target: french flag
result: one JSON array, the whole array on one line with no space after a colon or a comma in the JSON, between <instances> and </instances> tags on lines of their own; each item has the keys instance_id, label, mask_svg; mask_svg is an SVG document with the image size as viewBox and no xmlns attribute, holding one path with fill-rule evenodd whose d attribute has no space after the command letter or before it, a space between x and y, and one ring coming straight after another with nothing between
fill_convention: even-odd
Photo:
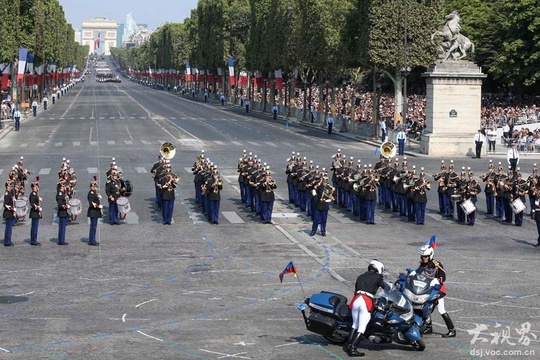
<instances>
[{"instance_id":1,"label":"french flag","mask_svg":"<svg viewBox=\"0 0 540 360\"><path fill-rule=\"evenodd\" d=\"M434 249L437 247L436 236L436 234L433 234L426 244L427 245Z\"/></svg>"},{"instance_id":2,"label":"french flag","mask_svg":"<svg viewBox=\"0 0 540 360\"><path fill-rule=\"evenodd\" d=\"M235 81L234 64L234 59L231 57L229 57L228 60L229 76L230 80L230 85L233 86L235 85Z\"/></svg>"},{"instance_id":3,"label":"french flag","mask_svg":"<svg viewBox=\"0 0 540 360\"><path fill-rule=\"evenodd\" d=\"M20 81L23 79L26 66L27 57L28 53L28 49L26 48L19 48L19 58L18 67L17 80Z\"/></svg>"}]
</instances>

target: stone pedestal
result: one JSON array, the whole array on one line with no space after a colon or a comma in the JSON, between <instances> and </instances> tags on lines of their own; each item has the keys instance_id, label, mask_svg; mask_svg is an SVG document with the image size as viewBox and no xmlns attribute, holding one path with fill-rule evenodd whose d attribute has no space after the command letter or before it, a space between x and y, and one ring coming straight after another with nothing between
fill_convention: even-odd
<instances>
[{"instance_id":1,"label":"stone pedestal","mask_svg":"<svg viewBox=\"0 0 540 360\"><path fill-rule=\"evenodd\" d=\"M460 155L458 156L474 155L475 151L474 136L480 127L481 117L481 89L482 81L486 76L477 65L469 61L459 60L455 61L447 60L432 64L423 75L426 79L427 84L426 95L427 108L426 117L426 132L421 141L421 151L426 154L436 156ZM486 142L483 150L488 147Z\"/></svg>"}]
</instances>

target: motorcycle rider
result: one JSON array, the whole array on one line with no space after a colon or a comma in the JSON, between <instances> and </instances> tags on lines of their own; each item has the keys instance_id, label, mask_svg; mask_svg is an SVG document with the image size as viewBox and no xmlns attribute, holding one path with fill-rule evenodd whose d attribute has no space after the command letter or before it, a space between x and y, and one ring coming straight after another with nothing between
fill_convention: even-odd
<instances>
[{"instance_id":1,"label":"motorcycle rider","mask_svg":"<svg viewBox=\"0 0 540 360\"><path fill-rule=\"evenodd\" d=\"M438 279L441 285L441 297L438 301L437 310L441 315L448 329L447 333L441 336L445 338L456 336L456 331L449 314L445 311L444 298L446 294L444 283L446 279L446 274L442 264L438 261L434 259L434 249L429 245L423 245L420 250L420 265L416 272L419 273L424 272L427 276ZM432 326L431 319L426 320L426 329L423 334L432 333Z\"/></svg>"},{"instance_id":2,"label":"motorcycle rider","mask_svg":"<svg viewBox=\"0 0 540 360\"><path fill-rule=\"evenodd\" d=\"M383 280L384 264L375 259L368 264L368 271L357 277L355 288L355 294L349 306L353 320L353 324L348 339L345 350L349 356L353 356L360 357L366 354L358 351L357 348L364 335L367 326L371 318L371 314L374 304L373 298L379 287L384 289L389 287Z\"/></svg>"}]
</instances>

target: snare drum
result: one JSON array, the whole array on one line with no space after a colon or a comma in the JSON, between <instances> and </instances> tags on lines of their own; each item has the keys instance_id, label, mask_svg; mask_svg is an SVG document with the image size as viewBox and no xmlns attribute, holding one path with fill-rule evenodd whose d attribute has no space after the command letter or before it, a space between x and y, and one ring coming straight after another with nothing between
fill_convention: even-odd
<instances>
[{"instance_id":1,"label":"snare drum","mask_svg":"<svg viewBox=\"0 0 540 360\"><path fill-rule=\"evenodd\" d=\"M461 204L461 206L466 215L468 215L472 213L477 210L474 204L471 199L468 199L464 201Z\"/></svg>"},{"instance_id":2,"label":"snare drum","mask_svg":"<svg viewBox=\"0 0 540 360\"><path fill-rule=\"evenodd\" d=\"M126 197L119 197L116 202L117 204L119 214L121 219L124 219L129 211L131 210L128 198Z\"/></svg>"},{"instance_id":3,"label":"snare drum","mask_svg":"<svg viewBox=\"0 0 540 360\"><path fill-rule=\"evenodd\" d=\"M459 194L454 194L450 196L451 201L454 202L458 202L462 200L462 196Z\"/></svg>"},{"instance_id":4,"label":"snare drum","mask_svg":"<svg viewBox=\"0 0 540 360\"><path fill-rule=\"evenodd\" d=\"M76 198L68 199L68 203L69 207L67 210L68 214L71 216L72 220L75 220L78 215L82 213L82 207L81 202L80 200Z\"/></svg>"},{"instance_id":5,"label":"snare drum","mask_svg":"<svg viewBox=\"0 0 540 360\"><path fill-rule=\"evenodd\" d=\"M122 196L127 197L128 197L132 194L133 188L132 184L130 180L121 179L120 181L121 185L121 192Z\"/></svg>"},{"instance_id":6,"label":"snare drum","mask_svg":"<svg viewBox=\"0 0 540 360\"><path fill-rule=\"evenodd\" d=\"M524 204L520 198L518 198L511 202L511 206L515 214L519 214L520 213L526 209L526 205Z\"/></svg>"},{"instance_id":7,"label":"snare drum","mask_svg":"<svg viewBox=\"0 0 540 360\"><path fill-rule=\"evenodd\" d=\"M25 197L21 197L15 201L16 218L21 221L25 219L28 211L28 201L23 198Z\"/></svg>"}]
</instances>

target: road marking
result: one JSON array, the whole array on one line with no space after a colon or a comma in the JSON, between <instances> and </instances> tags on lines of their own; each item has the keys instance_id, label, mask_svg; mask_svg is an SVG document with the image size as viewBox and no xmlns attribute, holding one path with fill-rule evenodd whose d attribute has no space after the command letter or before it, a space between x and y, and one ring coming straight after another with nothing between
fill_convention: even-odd
<instances>
[{"instance_id":1,"label":"road marking","mask_svg":"<svg viewBox=\"0 0 540 360\"><path fill-rule=\"evenodd\" d=\"M225 145L223 141L214 141L214 143L216 143L218 145Z\"/></svg>"},{"instance_id":2,"label":"road marking","mask_svg":"<svg viewBox=\"0 0 540 360\"><path fill-rule=\"evenodd\" d=\"M106 118L103 117L99 117L100 120L104 120Z\"/></svg>"},{"instance_id":3,"label":"road marking","mask_svg":"<svg viewBox=\"0 0 540 360\"><path fill-rule=\"evenodd\" d=\"M4 169L0 169L0 176L4 171Z\"/></svg>"},{"instance_id":4,"label":"road marking","mask_svg":"<svg viewBox=\"0 0 540 360\"><path fill-rule=\"evenodd\" d=\"M163 342L164 340L154 337L142 332L139 330L137 330L137 332L152 339L154 339L158 341Z\"/></svg>"},{"instance_id":5,"label":"road marking","mask_svg":"<svg viewBox=\"0 0 540 360\"><path fill-rule=\"evenodd\" d=\"M133 143L133 141L129 140L124 140L124 143L127 145L132 145Z\"/></svg>"},{"instance_id":6,"label":"road marking","mask_svg":"<svg viewBox=\"0 0 540 360\"><path fill-rule=\"evenodd\" d=\"M97 145L97 141L90 141L90 145L92 146L96 146Z\"/></svg>"},{"instance_id":7,"label":"road marking","mask_svg":"<svg viewBox=\"0 0 540 360\"><path fill-rule=\"evenodd\" d=\"M146 145L151 145L151 142L150 142L146 140L141 140L142 143Z\"/></svg>"},{"instance_id":8,"label":"road marking","mask_svg":"<svg viewBox=\"0 0 540 360\"><path fill-rule=\"evenodd\" d=\"M140 306L154 301L158 299L155 298L150 300L149 300L141 303L135 306L135 308L141 307Z\"/></svg>"},{"instance_id":9,"label":"road marking","mask_svg":"<svg viewBox=\"0 0 540 360\"><path fill-rule=\"evenodd\" d=\"M136 172L141 174L142 173L148 173L148 171L143 167L135 167Z\"/></svg>"},{"instance_id":10,"label":"road marking","mask_svg":"<svg viewBox=\"0 0 540 360\"><path fill-rule=\"evenodd\" d=\"M262 146L260 144L256 142L248 141L249 144L256 146Z\"/></svg>"},{"instance_id":11,"label":"road marking","mask_svg":"<svg viewBox=\"0 0 540 360\"><path fill-rule=\"evenodd\" d=\"M48 175L50 173L51 169L52 168L43 168L37 173L40 175Z\"/></svg>"},{"instance_id":12,"label":"road marking","mask_svg":"<svg viewBox=\"0 0 540 360\"><path fill-rule=\"evenodd\" d=\"M172 120L176 120L176 118L175 117L171 117L168 119Z\"/></svg>"},{"instance_id":13,"label":"road marking","mask_svg":"<svg viewBox=\"0 0 540 360\"><path fill-rule=\"evenodd\" d=\"M245 223L237 213L233 211L223 211L222 213L223 215L230 223L235 224L240 224Z\"/></svg>"},{"instance_id":14,"label":"road marking","mask_svg":"<svg viewBox=\"0 0 540 360\"><path fill-rule=\"evenodd\" d=\"M80 141L74 141L73 144L73 146L81 146L81 145Z\"/></svg>"},{"instance_id":15,"label":"road marking","mask_svg":"<svg viewBox=\"0 0 540 360\"><path fill-rule=\"evenodd\" d=\"M62 142L57 142L56 141L55 146L58 147L62 146Z\"/></svg>"},{"instance_id":16,"label":"road marking","mask_svg":"<svg viewBox=\"0 0 540 360\"><path fill-rule=\"evenodd\" d=\"M78 119L82 120L85 120L85 117L81 117Z\"/></svg>"},{"instance_id":17,"label":"road marking","mask_svg":"<svg viewBox=\"0 0 540 360\"><path fill-rule=\"evenodd\" d=\"M266 144L273 147L277 147L279 146L271 142L265 142L265 144Z\"/></svg>"},{"instance_id":18,"label":"road marking","mask_svg":"<svg viewBox=\"0 0 540 360\"><path fill-rule=\"evenodd\" d=\"M232 141L231 143L239 146L243 146L241 145L243 144L238 141Z\"/></svg>"},{"instance_id":19,"label":"road marking","mask_svg":"<svg viewBox=\"0 0 540 360\"><path fill-rule=\"evenodd\" d=\"M21 142L20 147L27 147L28 145L28 143L22 143Z\"/></svg>"},{"instance_id":20,"label":"road marking","mask_svg":"<svg viewBox=\"0 0 540 360\"><path fill-rule=\"evenodd\" d=\"M44 147L45 143L39 143L38 142L37 147Z\"/></svg>"},{"instance_id":21,"label":"road marking","mask_svg":"<svg viewBox=\"0 0 540 360\"><path fill-rule=\"evenodd\" d=\"M140 119L146 119L146 117L142 116L141 115Z\"/></svg>"},{"instance_id":22,"label":"road marking","mask_svg":"<svg viewBox=\"0 0 540 360\"><path fill-rule=\"evenodd\" d=\"M113 120L117 118L115 117L109 117L109 119Z\"/></svg>"},{"instance_id":23,"label":"road marking","mask_svg":"<svg viewBox=\"0 0 540 360\"><path fill-rule=\"evenodd\" d=\"M110 140L106 142L108 143L106 144L111 145L115 145L115 141Z\"/></svg>"},{"instance_id":24,"label":"road marking","mask_svg":"<svg viewBox=\"0 0 540 360\"><path fill-rule=\"evenodd\" d=\"M87 170L89 174L97 174L98 172L98 171L97 167L88 167Z\"/></svg>"}]
</instances>

